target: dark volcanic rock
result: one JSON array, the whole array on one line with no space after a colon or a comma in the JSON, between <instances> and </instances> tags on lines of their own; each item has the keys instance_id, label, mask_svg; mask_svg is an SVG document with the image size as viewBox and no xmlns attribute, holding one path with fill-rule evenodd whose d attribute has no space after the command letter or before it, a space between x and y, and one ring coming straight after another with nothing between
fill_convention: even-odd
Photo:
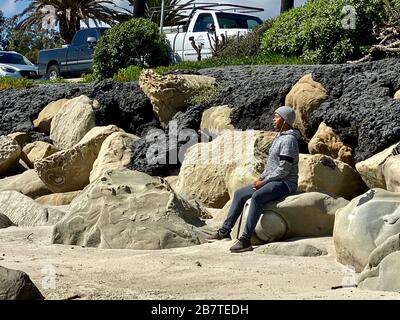
<instances>
[{"instance_id":1,"label":"dark volcanic rock","mask_svg":"<svg viewBox=\"0 0 400 320\"><path fill-rule=\"evenodd\" d=\"M37 288L32 282L28 275L22 271L6 269L6 268L0 266L0 300L43 300L44 298L40 292Z\"/></svg>"},{"instance_id":2,"label":"dark volcanic rock","mask_svg":"<svg viewBox=\"0 0 400 320\"><path fill-rule=\"evenodd\" d=\"M97 83L93 87L93 92L89 94L89 98L94 98L98 100L100 104L100 109L95 110L96 119L97 125L103 126L113 124L123 129L127 132L140 136L150 128L160 128L159 122L155 119L152 106L149 100L140 88L137 83L120 83L109 80L105 80Z\"/></svg>"},{"instance_id":3,"label":"dark volcanic rock","mask_svg":"<svg viewBox=\"0 0 400 320\"><path fill-rule=\"evenodd\" d=\"M201 116L207 106L203 105L197 105L187 108L186 110L178 112L169 123L165 130L148 131L147 134L133 144L133 152L131 160L131 169L140 171L155 176L167 176L169 171L180 167L183 157L184 152L191 146L201 141L198 132L200 128ZM189 129L191 131L183 131Z\"/></svg>"},{"instance_id":4,"label":"dark volcanic rock","mask_svg":"<svg viewBox=\"0 0 400 320\"><path fill-rule=\"evenodd\" d=\"M345 67L342 73L334 73L329 71L333 68L340 68L340 66L331 67L314 73L314 79L320 82L335 92L335 96L321 105L321 107L314 111L307 126L307 132L312 133L316 131L321 121L323 121L340 135L344 143L348 144L353 148L356 162L362 161L400 141L400 101L392 99L396 90L400 89L400 59L388 59L380 61L361 65L353 68Z\"/></svg>"},{"instance_id":5,"label":"dark volcanic rock","mask_svg":"<svg viewBox=\"0 0 400 320\"><path fill-rule=\"evenodd\" d=\"M93 99L97 99L100 103L100 108L95 111L97 125L103 125L114 124L128 132L139 135L148 130L148 128L159 127L159 122L155 119L150 102L141 90L137 83L120 83L108 80L92 84L65 84L45 85L24 89L2 91L0 99L0 135L6 134L18 131L33 131L33 126L32 122L46 105L52 101L64 98L73 98L83 94L88 96Z\"/></svg>"},{"instance_id":6,"label":"dark volcanic rock","mask_svg":"<svg viewBox=\"0 0 400 320\"><path fill-rule=\"evenodd\" d=\"M323 121L333 128L340 136L342 140L353 148L356 162L364 160L393 144L400 141L400 101L393 99L394 94L400 87L400 59L388 59L380 61L353 65L346 64L338 65L304 66L258 66L234 67L202 70L202 74L213 76L217 78L219 94L212 104L217 105L228 104L232 106L231 120L236 129L249 129L272 130L271 117L275 109L284 103L285 98L290 89L303 75L312 72L314 80L320 82L328 91L329 99L313 112L306 126L307 135L312 136L316 131L319 125Z\"/></svg>"}]
</instances>

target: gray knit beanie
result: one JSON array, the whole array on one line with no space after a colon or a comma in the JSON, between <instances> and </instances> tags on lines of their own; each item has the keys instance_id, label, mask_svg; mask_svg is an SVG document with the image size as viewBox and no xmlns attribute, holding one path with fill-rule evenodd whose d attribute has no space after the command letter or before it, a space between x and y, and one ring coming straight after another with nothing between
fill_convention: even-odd
<instances>
[{"instance_id":1,"label":"gray knit beanie","mask_svg":"<svg viewBox=\"0 0 400 320\"><path fill-rule=\"evenodd\" d=\"M290 127L294 127L293 126L296 116L295 112L291 107L285 106L281 106L283 107L279 107L275 112L281 116Z\"/></svg>"}]
</instances>

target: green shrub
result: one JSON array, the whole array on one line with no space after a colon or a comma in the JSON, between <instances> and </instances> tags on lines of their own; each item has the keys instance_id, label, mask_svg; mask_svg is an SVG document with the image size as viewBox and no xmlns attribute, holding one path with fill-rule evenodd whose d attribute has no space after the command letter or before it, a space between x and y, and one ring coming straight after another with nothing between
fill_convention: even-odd
<instances>
[{"instance_id":1,"label":"green shrub","mask_svg":"<svg viewBox=\"0 0 400 320\"><path fill-rule=\"evenodd\" d=\"M140 78L139 77L142 70L140 67L133 65L132 66L128 66L127 68L120 69L117 74L114 75L113 79L116 81L125 82L136 81Z\"/></svg>"},{"instance_id":2,"label":"green shrub","mask_svg":"<svg viewBox=\"0 0 400 320\"><path fill-rule=\"evenodd\" d=\"M228 38L224 47L218 54L218 58L231 58L252 57L256 56L260 53L260 49L262 38L264 33L272 26L274 19L268 19L263 24L257 27L245 35L228 37Z\"/></svg>"},{"instance_id":3,"label":"green shrub","mask_svg":"<svg viewBox=\"0 0 400 320\"><path fill-rule=\"evenodd\" d=\"M34 81L24 78L19 78L19 79L8 77L0 77L0 90L16 89L32 87L34 85Z\"/></svg>"},{"instance_id":4,"label":"green shrub","mask_svg":"<svg viewBox=\"0 0 400 320\"><path fill-rule=\"evenodd\" d=\"M341 63L351 59L355 59L365 54L368 46L374 42L373 29L374 23L378 24L385 18L383 0L309 0L304 6L293 9L279 16L270 29L264 35L262 42L262 52L267 54L276 53L292 56L301 56L306 60L315 63ZM346 5L352 5L356 10L356 29L345 29L342 23L346 15L343 10Z\"/></svg>"},{"instance_id":5,"label":"green shrub","mask_svg":"<svg viewBox=\"0 0 400 320\"><path fill-rule=\"evenodd\" d=\"M151 67L168 64L168 52L166 42L164 36L160 35L158 26L149 20L141 18L137 19L133 19L115 26L106 32L100 39L96 47L94 54L94 64L93 69L97 78L112 78L119 69L128 67L130 65L137 65L142 66L146 63Z\"/></svg>"}]
</instances>

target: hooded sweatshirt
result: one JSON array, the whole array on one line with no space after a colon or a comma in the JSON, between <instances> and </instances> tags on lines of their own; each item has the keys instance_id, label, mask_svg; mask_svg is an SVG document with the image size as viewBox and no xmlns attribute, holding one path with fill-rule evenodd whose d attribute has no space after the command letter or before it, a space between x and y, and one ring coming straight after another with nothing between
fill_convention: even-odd
<instances>
[{"instance_id":1,"label":"hooded sweatshirt","mask_svg":"<svg viewBox=\"0 0 400 320\"><path fill-rule=\"evenodd\" d=\"M299 151L298 142L297 140L300 136L300 131L291 129L280 133L278 135L274 140L270 148L265 168L259 179L266 183L273 181L283 181L287 186L291 194L292 193L296 192L298 184L298 173Z\"/></svg>"}]
</instances>

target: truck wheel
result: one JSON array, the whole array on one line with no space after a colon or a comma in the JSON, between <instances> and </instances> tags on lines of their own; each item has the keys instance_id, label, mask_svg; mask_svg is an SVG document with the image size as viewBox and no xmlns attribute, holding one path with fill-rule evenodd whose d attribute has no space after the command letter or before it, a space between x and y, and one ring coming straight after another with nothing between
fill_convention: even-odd
<instances>
[{"instance_id":1,"label":"truck wheel","mask_svg":"<svg viewBox=\"0 0 400 320\"><path fill-rule=\"evenodd\" d=\"M47 74L47 78L50 80L57 80L55 79L59 78L60 74L59 66L57 65L51 65L48 69Z\"/></svg>"}]
</instances>

